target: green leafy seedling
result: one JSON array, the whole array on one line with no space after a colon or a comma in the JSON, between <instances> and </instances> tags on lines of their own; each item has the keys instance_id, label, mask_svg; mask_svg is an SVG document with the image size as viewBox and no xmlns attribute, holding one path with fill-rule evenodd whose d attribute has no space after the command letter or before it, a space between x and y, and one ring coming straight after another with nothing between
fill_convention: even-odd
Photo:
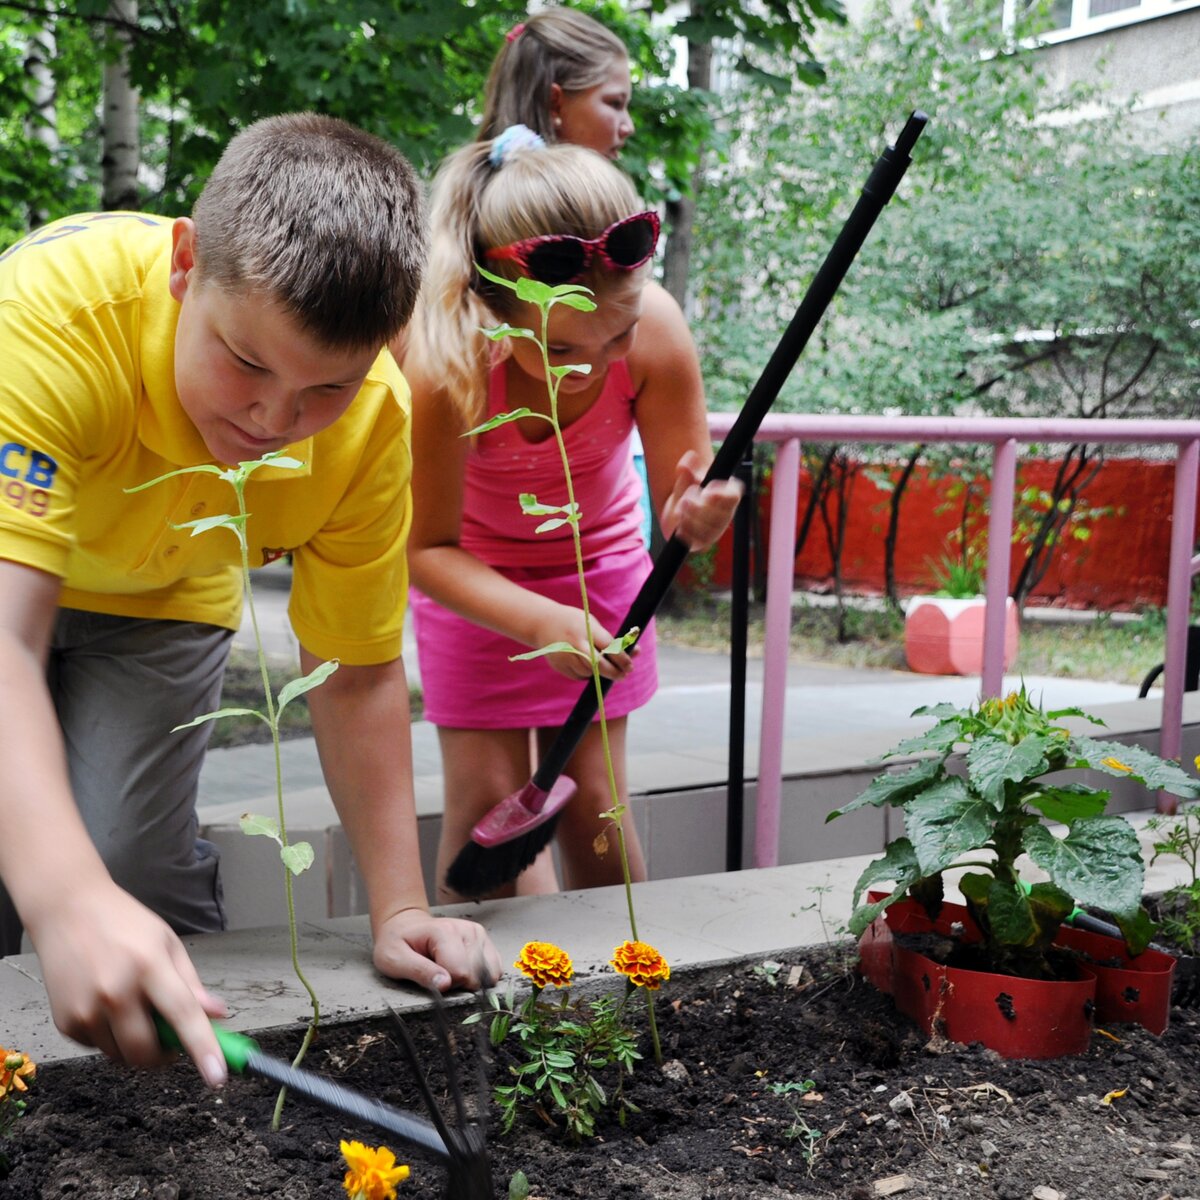
<instances>
[{"instance_id":1,"label":"green leafy seedling","mask_svg":"<svg viewBox=\"0 0 1200 1200\"><path fill-rule=\"evenodd\" d=\"M488 1029L490 1044L499 1049L511 1036L515 1060L508 1066L511 1083L496 1085L492 1094L501 1114L500 1126L503 1133L510 1133L521 1110L531 1110L550 1120L561 1119L569 1139L576 1143L594 1135L597 1117L605 1107L615 1107L620 1124L624 1124L628 1113L640 1111L624 1093L624 1082L639 1058L636 1033L627 1025L626 1012L630 998L639 989L628 986L622 996L607 995L592 999L572 999L568 990L563 988L557 1001L544 1000L544 989L535 986L530 995L518 1004L511 983L504 994L493 990L488 996L493 1015ZM483 1020L483 1013L472 1013L463 1023L470 1024ZM615 1083L611 1094L603 1081L615 1072Z\"/></svg>"},{"instance_id":2,"label":"green leafy seedling","mask_svg":"<svg viewBox=\"0 0 1200 1200\"><path fill-rule=\"evenodd\" d=\"M819 1141L822 1136L821 1131L810 1126L797 1103L805 1096L813 1092L816 1083L811 1078L801 1081L792 1081L771 1084L769 1090L775 1095L785 1099L791 1112L792 1124L784 1133L785 1138L799 1143L801 1154L811 1175L817 1155Z\"/></svg>"},{"instance_id":3,"label":"green leafy seedling","mask_svg":"<svg viewBox=\"0 0 1200 1200\"><path fill-rule=\"evenodd\" d=\"M932 729L900 743L884 757L924 754L929 756L902 770L880 774L856 800L830 814L827 820L865 806L902 808L906 834L888 844L884 856L868 865L856 884L850 931L858 937L886 907L910 894L933 913L941 904L944 870L971 867L957 884L982 935L981 948L993 969L1034 980L1056 977L1046 955L1060 926L1077 907L1097 907L1113 914L1132 955L1145 949L1155 928L1141 905L1144 871L1138 835L1125 818L1106 812L1110 790L1063 778L1063 772L1084 770L1195 800L1200 784L1178 766L1142 748L1083 736L1056 722L1067 716L1104 724L1076 708L1046 712L1022 689L964 710L947 703L920 708L913 715L935 718ZM1050 879L1024 886L1016 862L1025 853ZM858 903L867 886L886 879L896 885L882 900ZM1049 824L1066 826L1061 836Z\"/></svg>"},{"instance_id":4,"label":"green leafy seedling","mask_svg":"<svg viewBox=\"0 0 1200 1200\"><path fill-rule=\"evenodd\" d=\"M1152 817L1147 826L1160 836L1153 843L1153 864L1163 855L1173 855L1182 860L1191 876L1187 881L1167 889L1163 896L1162 930L1168 938L1190 951L1200 946L1200 804L1185 805L1174 817Z\"/></svg>"},{"instance_id":5,"label":"green leafy seedling","mask_svg":"<svg viewBox=\"0 0 1200 1200\"><path fill-rule=\"evenodd\" d=\"M567 492L567 504L556 506L541 503L533 493L524 493L518 498L523 512L534 518L548 518L540 523L535 532L547 532L567 525L571 528L584 623L584 643L588 648L586 653L563 641L512 657L514 661L532 659L555 653L573 653L588 659L598 702L598 716L612 806L605 814L615 829L624 880L627 907L632 939L639 940L623 821L627 807L621 804L613 765L599 664L601 654L617 653L636 643L639 631L632 630L597 653L591 638L591 615L579 528L580 512L558 410L558 394L563 377L591 371L588 365L551 366L548 349L548 325L551 311L559 304L581 312L593 312L597 306L588 289L578 284L550 285L524 276L510 281L477 266L481 275L497 286L514 292L518 300L536 307L540 316L540 333L506 324L483 330L484 335L497 342L509 338L533 340L540 352L549 397L549 414L540 413L526 407L500 413L463 435L473 436L521 419L534 418L550 423L561 461ZM656 1063L663 1063L652 995L647 994L647 1010Z\"/></svg>"},{"instance_id":6,"label":"green leafy seedling","mask_svg":"<svg viewBox=\"0 0 1200 1200\"><path fill-rule=\"evenodd\" d=\"M279 451L227 468L206 464L174 470L125 491L134 494L177 477L192 474L214 474L231 486L236 500L237 512L209 516L172 526L195 537L222 528L235 535L239 545L243 586L251 618L266 709L228 708L202 714L175 728L173 732L228 717L251 716L262 720L270 729L274 757L277 817L244 814L239 823L244 834L268 837L277 842L283 866L293 972L309 996L312 1015L293 1065L298 1067L306 1056L320 1021L320 1001L300 966L293 879L314 863L314 852L310 843L288 841L283 789L280 726L281 715L291 702L324 682L339 667L336 659L323 663L307 675L287 682L275 696L270 681L267 658L254 603L246 529L249 516L245 503L245 486L253 474L262 467L296 471L303 463ZM287 1089L279 1090L271 1127L278 1130Z\"/></svg>"}]
</instances>

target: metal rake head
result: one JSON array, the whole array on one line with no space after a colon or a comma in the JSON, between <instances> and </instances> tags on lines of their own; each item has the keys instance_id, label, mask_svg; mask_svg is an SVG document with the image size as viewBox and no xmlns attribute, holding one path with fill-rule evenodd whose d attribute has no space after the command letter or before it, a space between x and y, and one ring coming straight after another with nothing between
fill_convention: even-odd
<instances>
[{"instance_id":1,"label":"metal rake head","mask_svg":"<svg viewBox=\"0 0 1200 1200\"><path fill-rule=\"evenodd\" d=\"M412 1038L403 1019L395 1009L389 1009L398 1032L403 1050L412 1070L430 1117L449 1150L446 1200L495 1200L495 1191L484 1126L477 1120L469 1118L464 1101L464 1093L450 1040L445 1006L439 993L432 992L435 1029L446 1076L447 1086L456 1114L457 1126L447 1124L437 1105L424 1070L418 1059ZM477 1091L485 1092L482 1076L476 1079ZM477 1110L486 1112L486 1099L482 1097Z\"/></svg>"}]
</instances>

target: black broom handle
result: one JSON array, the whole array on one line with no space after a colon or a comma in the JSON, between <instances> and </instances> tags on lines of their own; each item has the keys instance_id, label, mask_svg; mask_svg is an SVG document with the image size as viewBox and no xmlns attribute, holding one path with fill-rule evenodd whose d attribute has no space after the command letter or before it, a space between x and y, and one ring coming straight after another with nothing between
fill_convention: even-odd
<instances>
[{"instance_id":1,"label":"black broom handle","mask_svg":"<svg viewBox=\"0 0 1200 1200\"><path fill-rule=\"evenodd\" d=\"M883 207L889 202L911 161L910 153L929 118L921 111L913 111L895 144L878 157L856 204L725 439L703 480L729 479L752 442L762 422L823 315ZM615 636L619 638L634 628L644 629L661 604L689 551L682 541L673 535L664 545ZM549 791L558 779L600 706L594 680L589 680L575 705L534 774L532 782L543 791ZM600 687L606 693L614 680L601 678Z\"/></svg>"}]
</instances>

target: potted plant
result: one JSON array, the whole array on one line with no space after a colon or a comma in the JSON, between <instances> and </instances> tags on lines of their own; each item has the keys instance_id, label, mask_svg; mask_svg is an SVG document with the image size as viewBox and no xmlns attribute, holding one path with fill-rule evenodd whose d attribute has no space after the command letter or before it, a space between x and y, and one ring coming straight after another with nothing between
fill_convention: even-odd
<instances>
[{"instance_id":1,"label":"potted plant","mask_svg":"<svg viewBox=\"0 0 1200 1200\"><path fill-rule=\"evenodd\" d=\"M977 675L982 671L983 643L986 607L984 592L985 575L982 553L976 548L965 546L959 554L946 556L937 564L931 564L934 581L934 591L912 596L906 606L905 633L905 655L910 669L916 672L934 674ZM1004 667L1008 670L1015 658L1018 645L1018 622L1015 601L1006 597Z\"/></svg>"},{"instance_id":2,"label":"potted plant","mask_svg":"<svg viewBox=\"0 0 1200 1200\"><path fill-rule=\"evenodd\" d=\"M944 704L920 708L913 714L937 718L934 728L897 746L887 755L928 755L906 769L882 774L857 798L829 815L830 819L866 805L900 807L907 830L864 870L857 883L850 931L861 938L865 974L896 995L898 1005L929 1028L938 1027L952 1040L981 1040L1006 1054L1034 1057L1076 1052L1089 1031L1096 961L1080 965L1080 956L1057 944L1060 929L1079 905L1098 907L1114 915L1133 961L1145 951L1154 928L1141 903L1144 868L1137 834L1125 818L1105 812L1111 792L1064 776L1064 772L1087 770L1193 799L1200 794L1200 782L1147 750L1083 736L1056 722L1070 715L1103 725L1077 708L1046 712L1022 690L963 709ZM1083 983L1066 1003L1076 1017L1073 1031L1056 1029L1047 1043L1047 1017L1063 986ZM969 868L958 882L965 906L944 905L944 872L952 867ZM912 932L932 936L915 962L896 950ZM1016 860L1024 854L1049 877L1030 884L1019 877ZM861 898L866 888L890 880L893 890Z\"/></svg>"}]
</instances>

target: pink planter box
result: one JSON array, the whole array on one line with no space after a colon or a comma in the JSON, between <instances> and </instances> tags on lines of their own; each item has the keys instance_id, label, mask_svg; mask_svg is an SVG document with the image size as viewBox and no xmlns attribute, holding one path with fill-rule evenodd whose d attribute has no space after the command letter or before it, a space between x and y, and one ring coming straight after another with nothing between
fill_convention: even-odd
<instances>
[{"instance_id":1,"label":"pink planter box","mask_svg":"<svg viewBox=\"0 0 1200 1200\"><path fill-rule=\"evenodd\" d=\"M929 595L912 597L908 603L905 627L905 649L908 665L914 672L944 675L979 675L982 671L984 624L986 607L984 598L952 599ZM1006 600L1004 669L1008 670L1016 657L1019 636L1016 604L1011 597Z\"/></svg>"}]
</instances>

